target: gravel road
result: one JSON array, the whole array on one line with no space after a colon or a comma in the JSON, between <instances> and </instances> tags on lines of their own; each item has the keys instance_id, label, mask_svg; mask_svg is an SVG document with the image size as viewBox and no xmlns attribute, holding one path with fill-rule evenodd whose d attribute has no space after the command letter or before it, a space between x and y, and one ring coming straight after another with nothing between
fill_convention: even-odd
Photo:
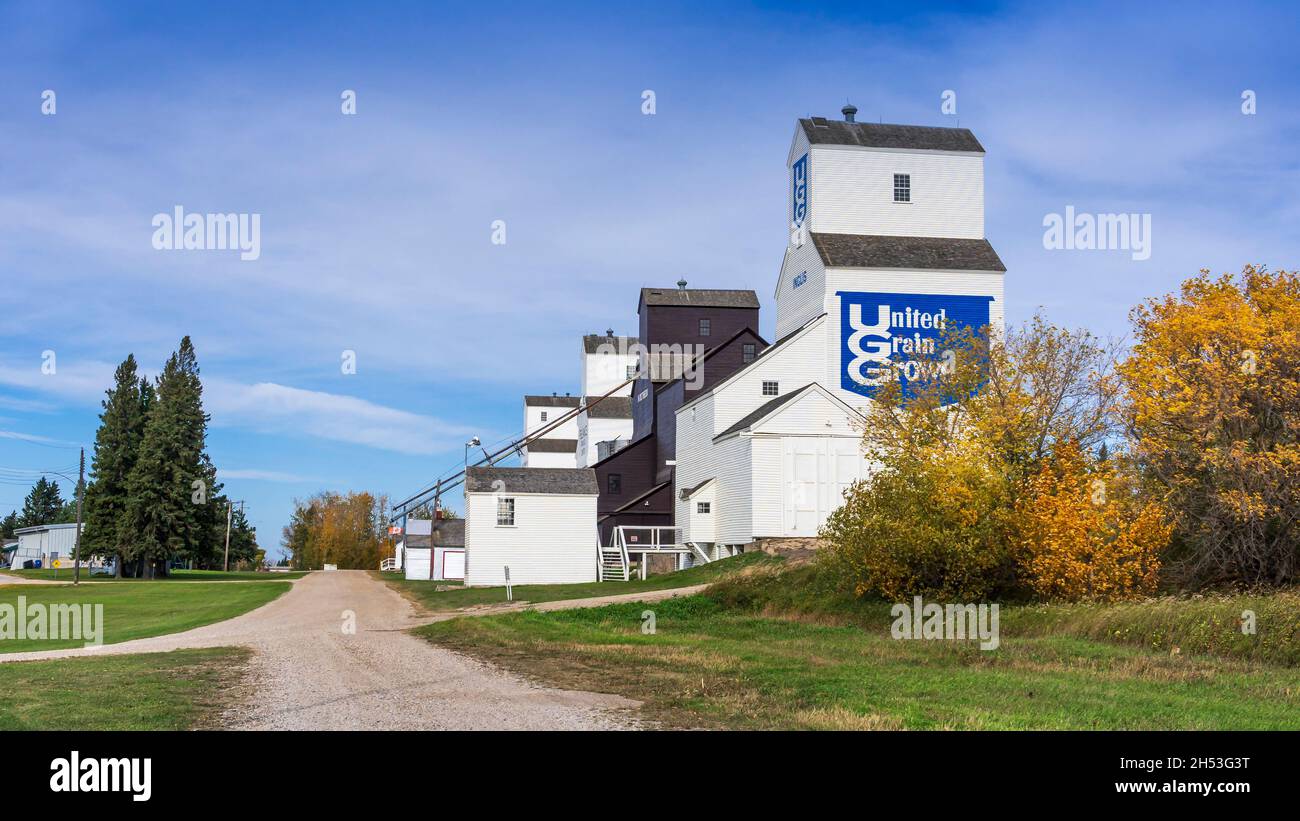
<instances>
[{"instance_id":1,"label":"gravel road","mask_svg":"<svg viewBox=\"0 0 1300 821\"><path fill-rule=\"evenodd\" d=\"M226 716L233 729L634 729L639 725L630 712L638 703L618 696L544 688L498 669L408 635L405 629L427 622L406 599L363 571L312 572L294 583L292 590L269 604L233 619L180 633L89 648L0 655L0 662L76 656L169 651L182 648L246 645L255 649L250 675L257 693L241 714ZM346 629L354 618L355 632Z\"/></svg>"}]
</instances>

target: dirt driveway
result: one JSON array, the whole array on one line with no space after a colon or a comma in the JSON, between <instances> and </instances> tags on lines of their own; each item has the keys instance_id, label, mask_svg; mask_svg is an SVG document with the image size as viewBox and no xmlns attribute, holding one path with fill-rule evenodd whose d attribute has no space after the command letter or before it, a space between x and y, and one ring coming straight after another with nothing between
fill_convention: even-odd
<instances>
[{"instance_id":1,"label":"dirt driveway","mask_svg":"<svg viewBox=\"0 0 1300 821\"><path fill-rule=\"evenodd\" d=\"M407 600L364 571L312 572L296 581L289 592L269 604L231 620L180 633L90 648L0 655L0 662L75 656L168 651L183 648L246 645L256 649L250 673L257 690L250 709L227 717L230 728L242 729L633 729L638 725L628 710L637 703L617 696L545 688L456 653L434 646L403 631L426 621Z\"/></svg>"}]
</instances>

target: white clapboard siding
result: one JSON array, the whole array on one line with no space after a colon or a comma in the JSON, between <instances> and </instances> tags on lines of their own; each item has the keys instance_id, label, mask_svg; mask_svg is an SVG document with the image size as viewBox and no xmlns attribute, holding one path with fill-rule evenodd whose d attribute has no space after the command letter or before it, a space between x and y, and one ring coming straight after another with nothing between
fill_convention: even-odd
<instances>
[{"instance_id":1,"label":"white clapboard siding","mask_svg":"<svg viewBox=\"0 0 1300 821\"><path fill-rule=\"evenodd\" d=\"M780 340L824 311L825 267L813 241L810 236L800 247L789 246L786 252L775 295L777 312L776 329L776 340ZM795 280L804 277L801 283L796 287Z\"/></svg>"},{"instance_id":2,"label":"white clapboard siding","mask_svg":"<svg viewBox=\"0 0 1300 821\"><path fill-rule=\"evenodd\" d=\"M762 382L776 380L779 397L818 380L821 375L826 373L826 345L824 334L825 318L816 320L795 336L762 356L753 364L714 387L716 406L714 422L714 435L722 432L758 407L774 398L762 395Z\"/></svg>"},{"instance_id":3,"label":"white clapboard siding","mask_svg":"<svg viewBox=\"0 0 1300 821\"><path fill-rule=\"evenodd\" d=\"M698 543L712 543L716 541L716 529L715 525L717 513L716 503L717 491L717 481L711 481L700 488L687 500L690 523L691 541ZM701 503L709 505L709 512L701 513L698 508Z\"/></svg>"},{"instance_id":4,"label":"white clapboard siding","mask_svg":"<svg viewBox=\"0 0 1300 821\"><path fill-rule=\"evenodd\" d=\"M507 564L513 584L548 584L595 581L597 560L596 495L526 494L503 494L515 499L515 526L497 526L497 495L488 493L466 493L466 585L504 585Z\"/></svg>"},{"instance_id":5,"label":"white clapboard siding","mask_svg":"<svg viewBox=\"0 0 1300 821\"><path fill-rule=\"evenodd\" d=\"M681 498L683 490L694 488L709 479L715 478L715 462L712 448L713 428L713 395L707 395L687 408L678 409L676 416L676 443L677 465L674 471L674 523L683 529L681 537L684 542L695 541L690 531L689 503Z\"/></svg>"},{"instance_id":6,"label":"white clapboard siding","mask_svg":"<svg viewBox=\"0 0 1300 821\"><path fill-rule=\"evenodd\" d=\"M813 147L810 154L810 198L811 231L828 233L984 239L984 155L972 153L878 149L855 146L818 146ZM894 174L910 175L911 202L894 203Z\"/></svg>"},{"instance_id":7,"label":"white clapboard siding","mask_svg":"<svg viewBox=\"0 0 1300 821\"><path fill-rule=\"evenodd\" d=\"M410 580L428 580L432 578L430 571L430 548L411 547L405 550L405 579Z\"/></svg>"},{"instance_id":8,"label":"white clapboard siding","mask_svg":"<svg viewBox=\"0 0 1300 821\"><path fill-rule=\"evenodd\" d=\"M740 545L752 542L752 530L754 475L752 467L751 440L748 436L735 436L722 440L713 446L712 455L717 466L718 488L716 495L716 540L719 544Z\"/></svg>"}]
</instances>

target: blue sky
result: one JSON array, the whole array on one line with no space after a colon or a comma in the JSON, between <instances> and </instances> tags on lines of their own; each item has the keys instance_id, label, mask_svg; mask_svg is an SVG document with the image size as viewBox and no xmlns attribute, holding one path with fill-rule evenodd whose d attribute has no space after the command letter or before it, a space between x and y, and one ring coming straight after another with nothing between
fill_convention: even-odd
<instances>
[{"instance_id":1,"label":"blue sky","mask_svg":"<svg viewBox=\"0 0 1300 821\"><path fill-rule=\"evenodd\" d=\"M833 116L851 98L861 120L970 127L986 148L986 234L1005 262L1008 319L1019 322L1040 306L1054 322L1122 335L1133 303L1170 290L1202 267L1225 272L1252 261L1290 269L1300 265L1300 58L1295 47L1300 11L1282 6L1101 5L1058 10L1050 4L657 4L639 9L620 5L312 4L309 11L283 4L2 3L0 15L0 512L20 506L29 471L75 466L77 445L93 443L100 399L115 365L130 351L153 373L185 333L193 336L205 380L212 455L232 497L244 499L262 545L275 554L292 499L323 489L366 489L401 497L460 461L467 436L497 442L519 430L522 393L578 391L578 335L608 328L634 334L637 288L687 279L694 287L755 288L763 302L763 334L775 324L771 296L785 242L786 153L797 116ZM154 250L152 217L179 204L190 211L260 213L262 256ZM1042 218L1070 205L1080 211L1151 213L1154 252L1143 262L1122 251L1045 251ZM340 113L342 90L356 90L357 115ZM940 113L942 92L957 92L957 116ZM506 221L507 244L491 244L492 221ZM340 373L342 351L356 351L357 373ZM56 114L41 115L43 90L56 91ZM656 114L641 114L642 90L656 92ZM1256 92L1257 114L1241 113L1243 90ZM41 373L44 350L56 352L57 372Z\"/></svg>"}]
</instances>

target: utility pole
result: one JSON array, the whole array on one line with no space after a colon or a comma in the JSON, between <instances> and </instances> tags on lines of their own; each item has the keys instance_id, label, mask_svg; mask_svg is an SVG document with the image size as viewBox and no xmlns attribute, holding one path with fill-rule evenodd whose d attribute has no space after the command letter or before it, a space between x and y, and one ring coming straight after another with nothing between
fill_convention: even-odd
<instances>
[{"instance_id":1,"label":"utility pole","mask_svg":"<svg viewBox=\"0 0 1300 821\"><path fill-rule=\"evenodd\" d=\"M234 500L228 500L228 510L227 525L225 537L225 548L223 566L223 571L228 572L229 568L229 546ZM241 505L241 514L244 502L242 499L237 502Z\"/></svg>"},{"instance_id":2,"label":"utility pole","mask_svg":"<svg viewBox=\"0 0 1300 821\"><path fill-rule=\"evenodd\" d=\"M77 524L74 545L74 586L79 585L79 567L82 524L84 489L84 473L85 461L84 446L80 450L79 473L77 488Z\"/></svg>"}]
</instances>

